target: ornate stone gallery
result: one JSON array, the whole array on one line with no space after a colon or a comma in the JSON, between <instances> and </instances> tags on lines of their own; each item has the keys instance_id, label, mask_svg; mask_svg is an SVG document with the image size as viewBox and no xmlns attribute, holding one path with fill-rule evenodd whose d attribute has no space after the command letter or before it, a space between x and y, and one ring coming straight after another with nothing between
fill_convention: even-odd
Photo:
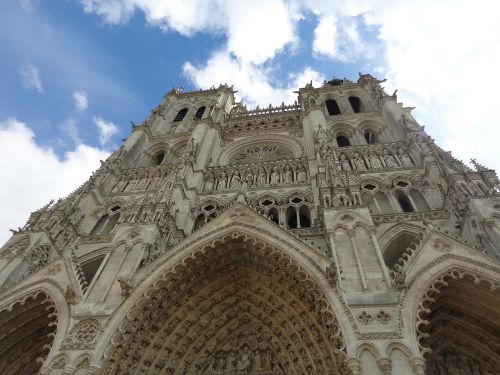
<instances>
[{"instance_id":1,"label":"ornate stone gallery","mask_svg":"<svg viewBox=\"0 0 500 375\"><path fill-rule=\"evenodd\" d=\"M250 109L235 101L233 88L226 85L188 93L174 87L141 125L132 124L132 133L89 179L69 195L36 210L0 249L0 374L88 375L200 375L368 375L479 375L500 373L500 181L494 171L472 160L473 169L439 147L394 95L386 95L381 82L366 73L356 81L334 79L315 89L311 83L299 89L296 103Z\"/></svg>"}]
</instances>

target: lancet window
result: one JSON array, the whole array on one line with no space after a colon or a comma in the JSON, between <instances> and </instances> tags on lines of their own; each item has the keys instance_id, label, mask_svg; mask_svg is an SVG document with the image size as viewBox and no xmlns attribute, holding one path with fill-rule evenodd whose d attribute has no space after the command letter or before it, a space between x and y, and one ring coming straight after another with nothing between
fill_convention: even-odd
<instances>
[{"instance_id":1,"label":"lancet window","mask_svg":"<svg viewBox=\"0 0 500 375\"><path fill-rule=\"evenodd\" d=\"M207 107L203 106L199 108L198 108L195 114L195 119L201 119L203 116L206 109L206 108Z\"/></svg>"},{"instance_id":2,"label":"lancet window","mask_svg":"<svg viewBox=\"0 0 500 375\"><path fill-rule=\"evenodd\" d=\"M188 108L184 108L180 110L179 110L174 119L173 122L181 122L184 118L186 115L188 111Z\"/></svg>"},{"instance_id":3,"label":"lancet window","mask_svg":"<svg viewBox=\"0 0 500 375\"><path fill-rule=\"evenodd\" d=\"M325 101L325 104L329 115L337 115L341 114L340 108L339 107L337 101L332 99L329 99Z\"/></svg>"}]
</instances>

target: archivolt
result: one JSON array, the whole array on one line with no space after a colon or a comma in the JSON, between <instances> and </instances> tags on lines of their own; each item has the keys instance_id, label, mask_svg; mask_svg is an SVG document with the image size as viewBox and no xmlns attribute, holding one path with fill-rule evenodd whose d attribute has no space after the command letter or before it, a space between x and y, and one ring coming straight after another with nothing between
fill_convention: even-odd
<instances>
[{"instance_id":1,"label":"archivolt","mask_svg":"<svg viewBox=\"0 0 500 375\"><path fill-rule=\"evenodd\" d=\"M305 374L347 374L345 363L345 344L334 314L319 288L300 266L279 250L262 241L233 234L205 247L167 273L149 289L130 312L106 350L108 359L104 374L228 374L236 370L254 374Z\"/></svg>"},{"instance_id":2,"label":"archivolt","mask_svg":"<svg viewBox=\"0 0 500 375\"><path fill-rule=\"evenodd\" d=\"M47 356L53 342L57 325L57 316L54 302L49 296L40 290L25 296L0 312L0 373L6 375L13 374L35 374Z\"/></svg>"}]
</instances>

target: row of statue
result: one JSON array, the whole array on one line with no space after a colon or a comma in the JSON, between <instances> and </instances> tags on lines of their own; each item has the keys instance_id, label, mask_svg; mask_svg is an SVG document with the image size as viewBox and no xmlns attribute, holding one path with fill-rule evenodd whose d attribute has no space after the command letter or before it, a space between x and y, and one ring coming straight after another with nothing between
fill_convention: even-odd
<instances>
[{"instance_id":1,"label":"row of statue","mask_svg":"<svg viewBox=\"0 0 500 375\"><path fill-rule=\"evenodd\" d=\"M248 167L241 170L232 168L232 173L223 169L219 171L215 171L209 170L205 177L204 192L209 192L230 190L245 191L251 188L295 183L303 183L307 181L307 173L305 167L300 163L295 166L289 164L281 165L274 165L269 168L259 167L253 170Z\"/></svg>"},{"instance_id":2,"label":"row of statue","mask_svg":"<svg viewBox=\"0 0 500 375\"><path fill-rule=\"evenodd\" d=\"M366 171L369 169L396 168L406 167L411 168L415 166L415 164L407 152L403 148L399 148L397 154L391 154L385 147L380 153L376 151L371 150L364 154L356 151L349 156L345 153L341 153L339 157L339 162L341 170L346 171L354 170L361 171Z\"/></svg>"},{"instance_id":3,"label":"row of statue","mask_svg":"<svg viewBox=\"0 0 500 375\"><path fill-rule=\"evenodd\" d=\"M142 168L140 169L129 169L124 171L119 178L117 178L111 190L113 193L150 190L156 190L159 186L163 178L169 173L164 170L156 168Z\"/></svg>"},{"instance_id":4,"label":"row of statue","mask_svg":"<svg viewBox=\"0 0 500 375\"><path fill-rule=\"evenodd\" d=\"M221 351L216 353L212 358L208 358L205 363L203 374L222 375L238 375L242 374L267 375L284 374L278 361L274 358L273 353L269 350L250 350L245 347L238 351L231 351L227 352Z\"/></svg>"}]
</instances>

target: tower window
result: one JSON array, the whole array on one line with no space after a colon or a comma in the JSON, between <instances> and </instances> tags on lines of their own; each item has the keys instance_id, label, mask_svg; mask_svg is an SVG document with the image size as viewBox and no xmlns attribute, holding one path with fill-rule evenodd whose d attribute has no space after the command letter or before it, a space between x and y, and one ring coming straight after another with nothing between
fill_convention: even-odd
<instances>
[{"instance_id":1,"label":"tower window","mask_svg":"<svg viewBox=\"0 0 500 375\"><path fill-rule=\"evenodd\" d=\"M162 151L156 154L154 158L154 165L160 165L164 159L165 157L165 153Z\"/></svg>"},{"instance_id":2,"label":"tower window","mask_svg":"<svg viewBox=\"0 0 500 375\"><path fill-rule=\"evenodd\" d=\"M350 146L350 144L349 140L346 136L340 135L336 137L336 140L339 147L346 147Z\"/></svg>"},{"instance_id":3,"label":"tower window","mask_svg":"<svg viewBox=\"0 0 500 375\"><path fill-rule=\"evenodd\" d=\"M412 212L415 210L414 209L411 203L408 198L403 192L398 190L397 192L396 190L396 197L401 208L403 212Z\"/></svg>"},{"instance_id":4,"label":"tower window","mask_svg":"<svg viewBox=\"0 0 500 375\"><path fill-rule=\"evenodd\" d=\"M373 144L378 143L378 138L376 134L370 131L366 131L364 134L365 139L368 145L369 144Z\"/></svg>"},{"instance_id":5,"label":"tower window","mask_svg":"<svg viewBox=\"0 0 500 375\"><path fill-rule=\"evenodd\" d=\"M175 122L179 122L183 120L186 115L188 111L188 108L183 108L178 112L173 121Z\"/></svg>"},{"instance_id":6,"label":"tower window","mask_svg":"<svg viewBox=\"0 0 500 375\"><path fill-rule=\"evenodd\" d=\"M203 106L199 108L198 109L196 112L195 117L196 119L200 119L202 118L204 113L206 109L206 108L207 107Z\"/></svg>"},{"instance_id":7,"label":"tower window","mask_svg":"<svg viewBox=\"0 0 500 375\"><path fill-rule=\"evenodd\" d=\"M341 114L340 109L336 101L331 99L329 99L325 101L325 102L328 112L329 115L337 115Z\"/></svg>"},{"instance_id":8,"label":"tower window","mask_svg":"<svg viewBox=\"0 0 500 375\"><path fill-rule=\"evenodd\" d=\"M351 95L348 99L354 112L356 113L360 113L361 111L361 101L358 97L352 96Z\"/></svg>"}]
</instances>

